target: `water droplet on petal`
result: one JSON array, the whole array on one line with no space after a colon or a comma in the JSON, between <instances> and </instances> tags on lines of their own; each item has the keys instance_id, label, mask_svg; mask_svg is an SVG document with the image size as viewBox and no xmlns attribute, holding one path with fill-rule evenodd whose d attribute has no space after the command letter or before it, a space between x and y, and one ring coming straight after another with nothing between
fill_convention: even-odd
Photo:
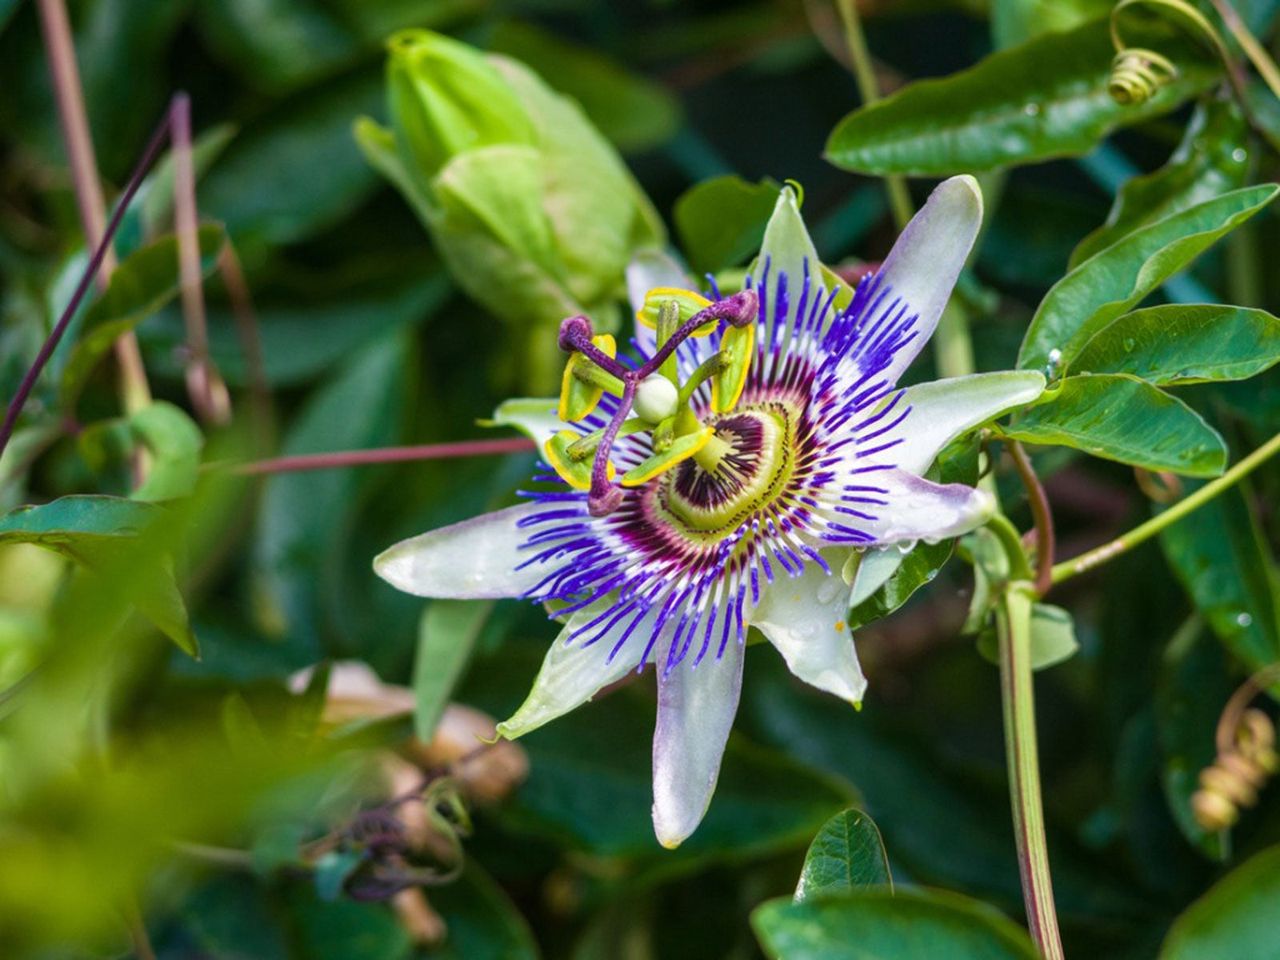
<instances>
[{"instance_id":1,"label":"water droplet on petal","mask_svg":"<svg viewBox=\"0 0 1280 960\"><path fill-rule=\"evenodd\" d=\"M819 604L825 605L834 601L837 597L843 585L843 582L837 582L838 578L833 576L826 579L818 588L816 594L816 598Z\"/></svg>"}]
</instances>

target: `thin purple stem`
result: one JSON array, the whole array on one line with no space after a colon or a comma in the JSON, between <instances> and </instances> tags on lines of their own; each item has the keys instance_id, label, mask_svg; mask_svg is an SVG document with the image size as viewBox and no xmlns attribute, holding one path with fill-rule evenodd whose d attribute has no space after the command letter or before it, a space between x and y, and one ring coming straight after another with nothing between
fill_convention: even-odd
<instances>
[{"instance_id":1,"label":"thin purple stem","mask_svg":"<svg viewBox=\"0 0 1280 960\"><path fill-rule=\"evenodd\" d=\"M573 350L581 353L599 367L607 372L620 379L625 379L632 373L615 359L611 358L596 346L591 340L589 335L584 335L575 330L570 333L565 339L566 344Z\"/></svg>"},{"instance_id":2,"label":"thin purple stem","mask_svg":"<svg viewBox=\"0 0 1280 960\"><path fill-rule=\"evenodd\" d=\"M424 445L382 448L286 456L236 465L231 471L237 475L248 476L414 461L500 454L535 450L535 443L523 437Z\"/></svg>"},{"instance_id":3,"label":"thin purple stem","mask_svg":"<svg viewBox=\"0 0 1280 960\"><path fill-rule=\"evenodd\" d=\"M597 449L593 466L588 506L590 513L594 516L605 516L617 507L621 492L609 481L608 468L611 449L616 439L622 423L630 411L637 387L637 380L629 375L624 381L623 392L616 411L606 428Z\"/></svg>"},{"instance_id":4,"label":"thin purple stem","mask_svg":"<svg viewBox=\"0 0 1280 960\"><path fill-rule=\"evenodd\" d=\"M152 136L139 162L132 173L100 240L65 309L28 370L8 407L3 424L0 428L0 455L2 455L10 439L18 418L36 383L79 307L111 247L111 243L129 205L164 144L170 129L170 111L166 111L163 120Z\"/></svg>"},{"instance_id":5,"label":"thin purple stem","mask_svg":"<svg viewBox=\"0 0 1280 960\"><path fill-rule=\"evenodd\" d=\"M713 320L726 320L735 326L741 326L755 319L758 311L758 298L754 290L744 290L734 295L711 304L691 317L660 347L650 359L631 375L641 380L657 371L677 347L687 339L695 330Z\"/></svg>"}]
</instances>

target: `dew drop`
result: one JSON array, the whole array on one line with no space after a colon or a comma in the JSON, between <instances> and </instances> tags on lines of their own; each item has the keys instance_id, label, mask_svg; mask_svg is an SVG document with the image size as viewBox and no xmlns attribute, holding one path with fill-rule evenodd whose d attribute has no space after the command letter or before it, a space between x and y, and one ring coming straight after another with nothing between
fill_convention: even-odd
<instances>
[{"instance_id":1,"label":"dew drop","mask_svg":"<svg viewBox=\"0 0 1280 960\"><path fill-rule=\"evenodd\" d=\"M896 548L901 554L905 555L911 552L916 547L917 541L913 539L914 540L902 540L895 544Z\"/></svg>"},{"instance_id":2,"label":"dew drop","mask_svg":"<svg viewBox=\"0 0 1280 960\"><path fill-rule=\"evenodd\" d=\"M818 588L816 592L816 598L819 604L825 605L834 601L837 597L843 585L842 581L838 582L838 577L833 576L824 581Z\"/></svg>"},{"instance_id":3,"label":"dew drop","mask_svg":"<svg viewBox=\"0 0 1280 960\"><path fill-rule=\"evenodd\" d=\"M1040 111L1040 106L1035 103L1029 103L1025 105L1024 110L1025 115L1032 117L1039 115Z\"/></svg>"},{"instance_id":4,"label":"dew drop","mask_svg":"<svg viewBox=\"0 0 1280 960\"><path fill-rule=\"evenodd\" d=\"M1232 153L1232 159L1237 163L1244 163L1247 159L1248 155L1246 149L1237 147Z\"/></svg>"},{"instance_id":5,"label":"dew drop","mask_svg":"<svg viewBox=\"0 0 1280 960\"><path fill-rule=\"evenodd\" d=\"M1241 628L1246 628L1252 625L1253 619L1249 613L1245 612L1241 612L1236 616L1235 621Z\"/></svg>"}]
</instances>

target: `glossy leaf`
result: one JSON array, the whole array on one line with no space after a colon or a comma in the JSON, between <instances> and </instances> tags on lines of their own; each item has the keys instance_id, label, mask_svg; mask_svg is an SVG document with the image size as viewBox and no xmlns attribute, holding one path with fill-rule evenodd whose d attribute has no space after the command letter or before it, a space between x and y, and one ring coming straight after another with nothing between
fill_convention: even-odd
<instances>
[{"instance_id":1,"label":"glossy leaf","mask_svg":"<svg viewBox=\"0 0 1280 960\"><path fill-rule=\"evenodd\" d=\"M1051 351L1057 350L1062 361L1069 364L1089 338L1137 303L1206 250L1209 246L1270 203L1280 191L1280 186L1267 184L1229 192L1140 228L1081 263L1058 282L1043 299L1027 332L1017 361L1021 368L1041 368L1050 362Z\"/></svg>"},{"instance_id":2,"label":"glossy leaf","mask_svg":"<svg viewBox=\"0 0 1280 960\"><path fill-rule=\"evenodd\" d=\"M1245 185L1247 170L1247 127L1239 109L1231 100L1218 100L1198 107L1178 147L1165 165L1152 173L1131 178L1121 188L1104 224L1084 238L1072 252L1069 267L1073 268L1136 229Z\"/></svg>"},{"instance_id":3,"label":"glossy leaf","mask_svg":"<svg viewBox=\"0 0 1280 960\"><path fill-rule=\"evenodd\" d=\"M1160 950L1159 960L1200 960L1212 957L1230 958L1234 960L1268 960L1276 954L1276 904L1280 894L1280 847L1269 847L1232 871L1185 911L1174 923Z\"/></svg>"},{"instance_id":4,"label":"glossy leaf","mask_svg":"<svg viewBox=\"0 0 1280 960\"><path fill-rule=\"evenodd\" d=\"M997 428L1005 436L1033 444L1067 446L1096 456L1154 470L1165 470L1189 476L1216 476L1225 469L1227 452L1222 438L1195 411L1176 398L1143 381L1128 375L1096 375L1070 376L1038 404L1026 410L1011 426Z\"/></svg>"},{"instance_id":5,"label":"glossy leaf","mask_svg":"<svg viewBox=\"0 0 1280 960\"><path fill-rule=\"evenodd\" d=\"M826 146L826 158L842 169L876 175L898 173L930 177L979 172L1086 152L1113 130L1165 113L1214 82L1216 71L1191 58L1177 79L1143 105L1121 107L1106 92L1112 52L1105 21L1095 21L1068 32L1044 34L1016 47L989 56L973 68L944 78L918 81L882 101L849 114L833 131Z\"/></svg>"},{"instance_id":6,"label":"glossy leaf","mask_svg":"<svg viewBox=\"0 0 1280 960\"><path fill-rule=\"evenodd\" d=\"M1112 373L1129 374L1161 386L1252 378L1280 361L1280 320L1265 311L1232 306L1199 304L1189 305L1174 304L1137 310L1118 318L1089 339L1071 364L1071 373Z\"/></svg>"},{"instance_id":7,"label":"glossy leaf","mask_svg":"<svg viewBox=\"0 0 1280 960\"><path fill-rule=\"evenodd\" d=\"M752 914L752 923L767 955L778 960L876 960L881 957L914 960L945 957L949 960L1034 960L1038 955L1024 931L999 912L985 904L957 894L911 888L893 892L878 888L799 902L775 900L763 904Z\"/></svg>"},{"instance_id":8,"label":"glossy leaf","mask_svg":"<svg viewBox=\"0 0 1280 960\"><path fill-rule=\"evenodd\" d=\"M914 593L934 579L944 564L950 559L954 546L954 540L944 540L934 544L921 543L912 548L903 558L900 566L884 585L864 601L853 608L849 617L849 627L853 630L887 616L907 602Z\"/></svg>"},{"instance_id":9,"label":"glossy leaf","mask_svg":"<svg viewBox=\"0 0 1280 960\"><path fill-rule=\"evenodd\" d=\"M886 886L892 889L892 878L886 852L878 828L865 811L849 808L826 822L816 835L807 852L794 898L798 902L815 897L840 893L867 887Z\"/></svg>"},{"instance_id":10,"label":"glossy leaf","mask_svg":"<svg viewBox=\"0 0 1280 960\"><path fill-rule=\"evenodd\" d=\"M759 249L766 225L777 201L780 186L768 177L753 184L735 175L726 175L697 183L678 198L674 208L674 219L683 250L694 270L700 272L714 272L737 265L753 257Z\"/></svg>"},{"instance_id":11,"label":"glossy leaf","mask_svg":"<svg viewBox=\"0 0 1280 960\"><path fill-rule=\"evenodd\" d=\"M1231 488L1163 531L1160 540L1165 556L1198 609L1229 651L1254 670L1280 659L1274 560L1261 528L1240 488Z\"/></svg>"},{"instance_id":12,"label":"glossy leaf","mask_svg":"<svg viewBox=\"0 0 1280 960\"><path fill-rule=\"evenodd\" d=\"M176 297L180 289L177 237L170 235L157 240L127 257L116 267L106 292L87 309L80 327L79 338L71 349L60 379L61 402L68 409L74 404L94 368L121 334L132 329ZM227 239L221 227L207 225L200 228L198 234L202 275L210 274Z\"/></svg>"},{"instance_id":13,"label":"glossy leaf","mask_svg":"<svg viewBox=\"0 0 1280 960\"><path fill-rule=\"evenodd\" d=\"M413 686L415 697L415 735L424 742L429 742L457 682L469 663L472 651L493 609L492 602L436 600L428 605L419 623L417 651L414 659Z\"/></svg>"}]
</instances>

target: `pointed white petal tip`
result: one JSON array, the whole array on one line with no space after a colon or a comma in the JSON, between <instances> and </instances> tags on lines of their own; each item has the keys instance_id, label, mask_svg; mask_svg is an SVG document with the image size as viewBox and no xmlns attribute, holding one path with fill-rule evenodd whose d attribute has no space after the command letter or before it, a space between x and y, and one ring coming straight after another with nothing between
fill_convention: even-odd
<instances>
[{"instance_id":1,"label":"pointed white petal tip","mask_svg":"<svg viewBox=\"0 0 1280 960\"><path fill-rule=\"evenodd\" d=\"M942 182L935 190L936 195L943 191L954 192L958 199L966 199L974 204L977 216L980 222L984 209L984 200L980 185L974 176L965 174L954 176Z\"/></svg>"}]
</instances>

